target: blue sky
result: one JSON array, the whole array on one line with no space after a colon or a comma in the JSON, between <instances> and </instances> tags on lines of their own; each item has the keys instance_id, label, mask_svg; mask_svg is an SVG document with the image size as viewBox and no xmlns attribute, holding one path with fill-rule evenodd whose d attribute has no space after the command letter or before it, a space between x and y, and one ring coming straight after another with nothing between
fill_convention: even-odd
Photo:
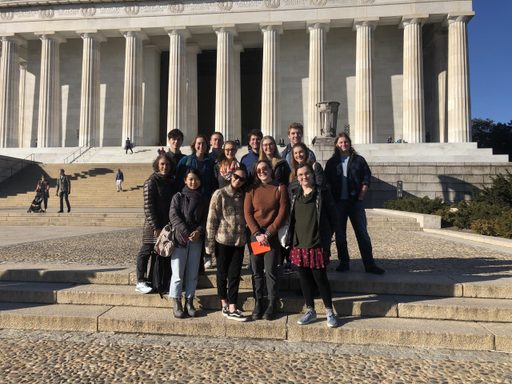
<instances>
[{"instance_id":1,"label":"blue sky","mask_svg":"<svg viewBox=\"0 0 512 384\"><path fill-rule=\"evenodd\" d=\"M472 109L471 113L473 118L489 118L497 122L507 123L512 120L512 7L512 0L473 0L473 7L476 14L468 26L469 48L471 100Z\"/></svg>"}]
</instances>

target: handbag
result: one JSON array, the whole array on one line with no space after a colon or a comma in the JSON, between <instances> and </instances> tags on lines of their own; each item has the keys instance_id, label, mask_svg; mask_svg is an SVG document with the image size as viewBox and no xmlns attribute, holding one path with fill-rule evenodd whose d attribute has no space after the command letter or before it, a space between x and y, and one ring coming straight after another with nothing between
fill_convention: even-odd
<instances>
[{"instance_id":1,"label":"handbag","mask_svg":"<svg viewBox=\"0 0 512 384\"><path fill-rule=\"evenodd\" d=\"M278 234L277 234L280 245L284 248L288 250L289 246L287 239L288 237L289 225L290 227L289 219L286 219L285 221L278 230Z\"/></svg>"},{"instance_id":2,"label":"handbag","mask_svg":"<svg viewBox=\"0 0 512 384\"><path fill-rule=\"evenodd\" d=\"M174 231L170 224L167 224L161 231L159 237L158 237L154 247L154 251L161 257L170 257L176 247L176 243L173 235Z\"/></svg>"}]
</instances>

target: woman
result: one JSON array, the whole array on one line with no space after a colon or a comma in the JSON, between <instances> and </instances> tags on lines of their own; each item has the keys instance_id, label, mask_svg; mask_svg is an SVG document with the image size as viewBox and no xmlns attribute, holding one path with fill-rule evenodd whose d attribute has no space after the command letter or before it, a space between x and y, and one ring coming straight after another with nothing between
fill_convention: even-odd
<instances>
[{"instance_id":1,"label":"woman","mask_svg":"<svg viewBox=\"0 0 512 384\"><path fill-rule=\"evenodd\" d=\"M291 151L292 155L290 161L291 167L290 180L290 184L295 182L297 185L297 180L296 173L298 165L306 162L311 164L314 171L315 183L323 188L325 185L325 177L323 169L320 163L313 161L309 160L309 155L310 151L307 146L303 143L297 143L292 146Z\"/></svg>"},{"instance_id":2,"label":"woman","mask_svg":"<svg viewBox=\"0 0 512 384\"><path fill-rule=\"evenodd\" d=\"M191 168L198 170L201 178L201 192L205 198L209 200L214 190L218 189L218 184L214 174L214 161L208 156L209 146L206 137L202 135L198 135L193 139L191 146L192 154L184 157L180 160L177 166L177 173L178 187L183 189L183 182L186 171Z\"/></svg>"},{"instance_id":3,"label":"woman","mask_svg":"<svg viewBox=\"0 0 512 384\"><path fill-rule=\"evenodd\" d=\"M152 251L162 228L169 222L168 215L171 200L176 190L172 175L173 169L172 164L165 155L159 155L153 163L153 174L144 182L144 210L145 218L143 230L143 243L137 257L137 277L136 292L145 294L152 291L151 282L152 282L154 265L156 258ZM149 258L151 257L150 270L146 275Z\"/></svg>"},{"instance_id":4,"label":"woman","mask_svg":"<svg viewBox=\"0 0 512 384\"><path fill-rule=\"evenodd\" d=\"M215 172L215 177L217 181L219 188L222 188L230 184L231 177L236 169L240 168L240 164L236 158L237 147L234 141L229 140L224 143L223 150L218 157L214 168Z\"/></svg>"},{"instance_id":5,"label":"woman","mask_svg":"<svg viewBox=\"0 0 512 384\"><path fill-rule=\"evenodd\" d=\"M46 212L49 195L49 184L44 175L41 175L41 177L36 186L35 193L40 195L40 196L43 200L44 207L44 211L42 212Z\"/></svg>"},{"instance_id":6,"label":"woman","mask_svg":"<svg viewBox=\"0 0 512 384\"><path fill-rule=\"evenodd\" d=\"M384 270L376 266L373 256L371 241L367 229L367 221L363 201L369 189L371 178L371 171L365 159L356 153L352 146L350 137L345 133L340 133L335 139L334 155L326 162L325 172L326 180L330 187L335 203L336 212L338 216L335 230L337 251L340 262L336 270L340 272L349 271L349 256L346 235L347 221L349 217L354 230L366 272L374 274L384 274Z\"/></svg>"},{"instance_id":7,"label":"woman","mask_svg":"<svg viewBox=\"0 0 512 384\"><path fill-rule=\"evenodd\" d=\"M208 206L208 202L200 192L201 182L199 170L191 168L186 171L184 178L184 186L181 192L176 194L172 199L169 211L169 218L177 245L171 257L171 267L172 273L169 294L173 301L173 313L175 318L184 318L185 314L182 299L183 282L185 281L185 310L190 317L195 317L196 313L193 301L197 284L200 260L205 231L205 225Z\"/></svg>"},{"instance_id":8,"label":"woman","mask_svg":"<svg viewBox=\"0 0 512 384\"><path fill-rule=\"evenodd\" d=\"M206 251L210 254L215 253L217 261L217 288L222 308L222 314L231 320L242 321L248 320L237 307L241 271L244 255L244 246L246 242L246 224L243 213L244 193L244 186L247 180L247 174L244 168L238 168L233 171L228 185L214 192L210 204L207 225Z\"/></svg>"},{"instance_id":9,"label":"woman","mask_svg":"<svg viewBox=\"0 0 512 384\"><path fill-rule=\"evenodd\" d=\"M287 191L285 186L274 181L272 177L272 167L270 162L266 160L259 160L256 164L256 176L255 183L246 194L244 202L244 215L251 234L251 240L256 241L261 245L270 246L270 250L262 254L255 255L251 250L250 260L254 284L254 294L256 301L252 316L254 320L262 319L271 320L275 317L278 286L277 277L280 245L277 236L278 230L286 218L288 201ZM269 301L266 310L263 305L263 294L265 281Z\"/></svg>"},{"instance_id":10,"label":"woman","mask_svg":"<svg viewBox=\"0 0 512 384\"><path fill-rule=\"evenodd\" d=\"M300 283L307 309L306 313L298 321L299 326L314 322L317 318L314 306L314 291L317 286L326 309L328 327L335 327L339 325L337 318L333 311L331 291L326 271L326 267L329 262L332 228L335 224L335 216L328 191L315 184L315 179L312 165L308 163L300 163L296 169L299 186L291 195L290 222L286 238L291 248L290 256L292 264L297 267Z\"/></svg>"},{"instance_id":11,"label":"woman","mask_svg":"<svg viewBox=\"0 0 512 384\"><path fill-rule=\"evenodd\" d=\"M259 160L267 160L271 163L272 175L273 179L277 182L283 184L288 185L290 176L290 168L286 159L282 159L279 154L275 140L272 136L264 136L261 141L259 157Z\"/></svg>"}]
</instances>

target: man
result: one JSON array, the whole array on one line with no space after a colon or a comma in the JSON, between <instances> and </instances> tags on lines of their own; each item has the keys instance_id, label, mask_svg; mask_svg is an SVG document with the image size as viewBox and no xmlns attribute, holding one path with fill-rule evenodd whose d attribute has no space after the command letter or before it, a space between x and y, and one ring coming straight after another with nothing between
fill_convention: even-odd
<instances>
[{"instance_id":1,"label":"man","mask_svg":"<svg viewBox=\"0 0 512 384\"><path fill-rule=\"evenodd\" d=\"M222 149L224 142L224 138L222 133L220 132L215 132L211 135L210 140L210 145L211 151L209 155L210 158L215 162L220 154L222 153Z\"/></svg>"},{"instance_id":2,"label":"man","mask_svg":"<svg viewBox=\"0 0 512 384\"><path fill-rule=\"evenodd\" d=\"M117 192L123 191L122 190L122 184L124 180L124 176L123 172L119 169L118 169L115 180L116 182L116 186Z\"/></svg>"},{"instance_id":3,"label":"man","mask_svg":"<svg viewBox=\"0 0 512 384\"><path fill-rule=\"evenodd\" d=\"M240 163L244 165L248 173L248 178L252 179L254 171L254 165L257 161L259 156L259 151L260 145L263 135L261 131L256 129L252 129L248 134L248 141L249 149L248 153L244 155L241 159Z\"/></svg>"},{"instance_id":4,"label":"man","mask_svg":"<svg viewBox=\"0 0 512 384\"><path fill-rule=\"evenodd\" d=\"M133 145L129 137L125 140L125 154L127 154L129 149L131 152L132 155L133 153Z\"/></svg>"},{"instance_id":5,"label":"man","mask_svg":"<svg viewBox=\"0 0 512 384\"><path fill-rule=\"evenodd\" d=\"M184 136L181 130L177 129L173 129L168 132L167 136L168 150L166 153L167 158L173 162L174 164L178 164L181 159L185 156L180 150L184 140Z\"/></svg>"},{"instance_id":6,"label":"man","mask_svg":"<svg viewBox=\"0 0 512 384\"><path fill-rule=\"evenodd\" d=\"M289 142L286 147L281 154L281 157L286 159L291 168L292 147L296 144L302 142L303 132L303 124L296 122L294 122L289 125L288 130L288 136ZM316 162L316 157L313 151L309 149L308 159L312 162Z\"/></svg>"},{"instance_id":7,"label":"man","mask_svg":"<svg viewBox=\"0 0 512 384\"><path fill-rule=\"evenodd\" d=\"M69 177L65 173L64 169L61 169L59 177L57 180L56 196L59 196L60 202L60 209L57 213L63 213L63 200L64 198L66 203L67 209L68 214L71 209L68 197L71 192L71 185Z\"/></svg>"}]
</instances>

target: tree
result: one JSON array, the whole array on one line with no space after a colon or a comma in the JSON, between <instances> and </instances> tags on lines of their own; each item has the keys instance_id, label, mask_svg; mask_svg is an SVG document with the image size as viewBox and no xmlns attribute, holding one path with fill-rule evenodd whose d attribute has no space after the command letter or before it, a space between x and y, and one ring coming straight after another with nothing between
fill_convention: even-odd
<instances>
[{"instance_id":1,"label":"tree","mask_svg":"<svg viewBox=\"0 0 512 384\"><path fill-rule=\"evenodd\" d=\"M508 123L496 123L490 119L481 119L477 118L472 120L472 139L477 142L479 148L492 148L494 154L507 154L509 157L509 161L512 161L512 120Z\"/></svg>"}]
</instances>

